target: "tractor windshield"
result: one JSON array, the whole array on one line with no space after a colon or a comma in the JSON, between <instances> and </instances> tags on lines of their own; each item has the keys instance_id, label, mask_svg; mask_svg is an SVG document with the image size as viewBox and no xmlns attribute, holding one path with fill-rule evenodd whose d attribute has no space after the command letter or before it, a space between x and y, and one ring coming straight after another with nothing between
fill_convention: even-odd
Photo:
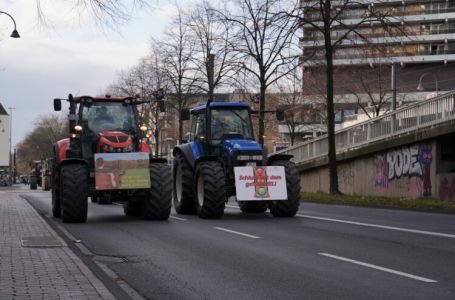
<instances>
[{"instance_id":1,"label":"tractor windshield","mask_svg":"<svg viewBox=\"0 0 455 300\"><path fill-rule=\"evenodd\" d=\"M120 103L95 102L91 105L84 105L82 109L82 119L83 123L87 124L88 129L96 133L104 131L116 131L114 130L130 132L136 130L135 125L134 111L132 105L124 105Z\"/></svg>"},{"instance_id":2,"label":"tractor windshield","mask_svg":"<svg viewBox=\"0 0 455 300\"><path fill-rule=\"evenodd\" d=\"M253 139L253 133L248 109L236 108L238 109L223 109L211 108L211 130L212 140L219 140L232 138L241 139Z\"/></svg>"}]
</instances>

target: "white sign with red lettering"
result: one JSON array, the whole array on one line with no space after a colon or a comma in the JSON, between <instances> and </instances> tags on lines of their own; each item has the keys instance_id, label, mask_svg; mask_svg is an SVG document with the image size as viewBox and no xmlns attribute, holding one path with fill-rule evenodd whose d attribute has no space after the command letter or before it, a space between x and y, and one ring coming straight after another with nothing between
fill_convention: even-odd
<instances>
[{"instance_id":1,"label":"white sign with red lettering","mask_svg":"<svg viewBox=\"0 0 455 300\"><path fill-rule=\"evenodd\" d=\"M249 166L245 167L234 167L236 192L237 201L285 200L287 200L287 192L286 185L285 170L283 166L268 166L260 167Z\"/></svg>"}]
</instances>

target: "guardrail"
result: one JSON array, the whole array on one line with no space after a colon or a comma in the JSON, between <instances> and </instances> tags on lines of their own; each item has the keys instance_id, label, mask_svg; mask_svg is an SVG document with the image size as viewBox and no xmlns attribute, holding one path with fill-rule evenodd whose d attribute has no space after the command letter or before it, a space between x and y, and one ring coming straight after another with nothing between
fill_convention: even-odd
<instances>
[{"instance_id":1,"label":"guardrail","mask_svg":"<svg viewBox=\"0 0 455 300\"><path fill-rule=\"evenodd\" d=\"M380 140L396 137L408 132L422 128L446 122L449 120L455 120L455 91L405 106L396 110L375 118L336 131L335 138L337 154L356 149ZM298 163L322 157L328 155L328 139L326 134L322 136L299 144L278 152L293 155L294 157L293 161Z\"/></svg>"}]
</instances>

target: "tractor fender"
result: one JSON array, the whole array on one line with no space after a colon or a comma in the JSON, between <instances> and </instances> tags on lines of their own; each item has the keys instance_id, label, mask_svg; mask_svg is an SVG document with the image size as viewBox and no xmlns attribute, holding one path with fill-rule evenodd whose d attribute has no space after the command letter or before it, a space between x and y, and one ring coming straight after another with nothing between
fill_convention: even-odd
<instances>
[{"instance_id":1,"label":"tractor fender","mask_svg":"<svg viewBox=\"0 0 455 300\"><path fill-rule=\"evenodd\" d=\"M60 161L59 164L59 166L71 164L81 164L86 166L87 168L88 166L87 161L81 158L68 158L70 159L65 159Z\"/></svg>"},{"instance_id":2,"label":"tractor fender","mask_svg":"<svg viewBox=\"0 0 455 300\"><path fill-rule=\"evenodd\" d=\"M56 158L58 161L59 162L65 159L66 159L66 153L69 146L69 138L67 138L60 140L54 144L54 155L55 155L54 159Z\"/></svg>"},{"instance_id":3,"label":"tractor fender","mask_svg":"<svg viewBox=\"0 0 455 300\"><path fill-rule=\"evenodd\" d=\"M220 158L217 156L202 156L195 160L195 165L196 167L199 163L209 161L219 161Z\"/></svg>"},{"instance_id":4,"label":"tractor fender","mask_svg":"<svg viewBox=\"0 0 455 300\"><path fill-rule=\"evenodd\" d=\"M270 165L272 162L280 160L288 160L288 161L293 158L293 155L285 154L273 154L267 158L267 164L265 165Z\"/></svg>"},{"instance_id":5,"label":"tractor fender","mask_svg":"<svg viewBox=\"0 0 455 300\"><path fill-rule=\"evenodd\" d=\"M174 156L178 153L182 153L186 161L190 167L194 170L196 164L196 160L202 157L204 157L202 152L201 150L196 143L192 142L176 146L173 150L173 154Z\"/></svg>"}]
</instances>

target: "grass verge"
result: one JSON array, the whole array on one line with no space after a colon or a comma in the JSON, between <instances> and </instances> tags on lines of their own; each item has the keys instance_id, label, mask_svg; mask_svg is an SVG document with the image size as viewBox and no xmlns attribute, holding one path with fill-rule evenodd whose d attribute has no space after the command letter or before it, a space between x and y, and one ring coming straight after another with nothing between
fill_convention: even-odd
<instances>
[{"instance_id":1,"label":"grass verge","mask_svg":"<svg viewBox=\"0 0 455 300\"><path fill-rule=\"evenodd\" d=\"M348 195L333 195L322 193L316 193L302 192L301 194L303 202L313 202L335 204L343 204L360 206L405 209L409 210L438 212L455 214L455 202L450 202L429 198L407 199L390 197L370 196Z\"/></svg>"}]
</instances>

